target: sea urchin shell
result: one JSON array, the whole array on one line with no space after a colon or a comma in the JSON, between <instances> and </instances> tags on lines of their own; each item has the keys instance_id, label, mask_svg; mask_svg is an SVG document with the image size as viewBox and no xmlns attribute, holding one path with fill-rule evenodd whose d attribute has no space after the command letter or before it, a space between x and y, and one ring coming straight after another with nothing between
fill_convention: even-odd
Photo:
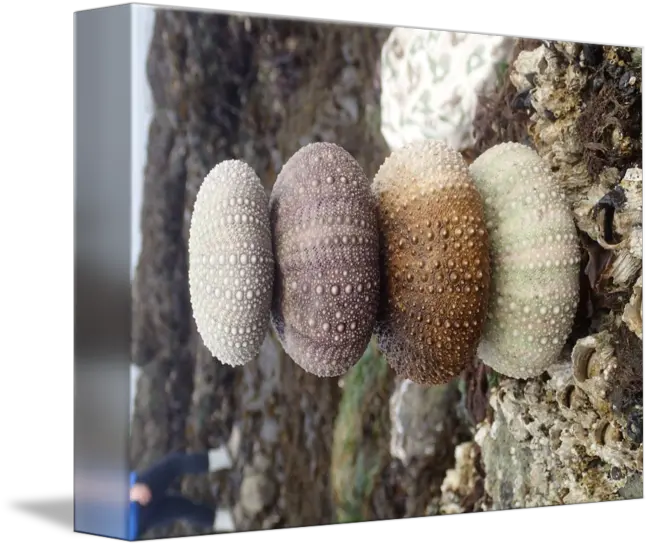
<instances>
[{"instance_id":1,"label":"sea urchin shell","mask_svg":"<svg viewBox=\"0 0 646 544\"><path fill-rule=\"evenodd\" d=\"M546 163L529 147L516 143L504 143L491 148L477 158L471 166L472 175L485 201L485 210L491 243L492 277L492 290L485 330L478 352L484 363L499 372L510 377L523 379L539 375L555 360L569 335L578 303L580 253L574 221L566 198L554 180Z\"/></svg>"},{"instance_id":2,"label":"sea urchin shell","mask_svg":"<svg viewBox=\"0 0 646 544\"><path fill-rule=\"evenodd\" d=\"M490 277L488 235L485 226L483 203L461 155L440 141L421 140L396 150L386 160L375 177L372 188L379 200L379 221L382 234L383 292L376 331L380 346L396 373L421 385L445 383L460 373L473 358L482 332L488 298Z\"/></svg>"},{"instance_id":3,"label":"sea urchin shell","mask_svg":"<svg viewBox=\"0 0 646 544\"><path fill-rule=\"evenodd\" d=\"M306 371L320 377L341 376L362 357L370 341L377 313L379 290L379 247L376 208L367 177L355 159L341 147L330 143L314 143L301 148L284 165L273 188L270 201L270 214L276 261L276 286L271 316L274 328L287 354Z\"/></svg>"},{"instance_id":4,"label":"sea urchin shell","mask_svg":"<svg viewBox=\"0 0 646 544\"><path fill-rule=\"evenodd\" d=\"M218 164L209 172L199 190L192 215L189 239L189 280L191 303L198 331L210 352L222 362L234 366L246 364L256 357L269 326L269 318L274 276L274 263L269 222L268 197L253 169L242 161L228 160Z\"/></svg>"}]
</instances>

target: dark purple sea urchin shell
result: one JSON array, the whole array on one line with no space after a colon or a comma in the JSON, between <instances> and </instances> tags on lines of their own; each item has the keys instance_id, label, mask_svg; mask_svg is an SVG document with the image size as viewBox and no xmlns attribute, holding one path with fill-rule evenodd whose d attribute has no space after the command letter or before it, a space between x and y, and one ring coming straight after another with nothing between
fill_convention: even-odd
<instances>
[{"instance_id":1,"label":"dark purple sea urchin shell","mask_svg":"<svg viewBox=\"0 0 646 544\"><path fill-rule=\"evenodd\" d=\"M303 147L290 158L281 171L273 188L270 201L270 215L276 264L276 282L271 314L272 324L286 352L303 369L320 377L341 376L358 361L369 344L377 314L379 291L379 245L376 202L370 191L369 181L358 162L342 147L329 143L314 143Z\"/></svg>"},{"instance_id":2,"label":"dark purple sea urchin shell","mask_svg":"<svg viewBox=\"0 0 646 544\"><path fill-rule=\"evenodd\" d=\"M199 190L191 219L189 242L189 283L192 308L198 331L209 351L222 362L234 366L244 365L256 357L269 326L269 314L273 288L274 268L268 207L269 199L258 177L250 166L239 160L228 160L220 163L209 172Z\"/></svg>"}]
</instances>

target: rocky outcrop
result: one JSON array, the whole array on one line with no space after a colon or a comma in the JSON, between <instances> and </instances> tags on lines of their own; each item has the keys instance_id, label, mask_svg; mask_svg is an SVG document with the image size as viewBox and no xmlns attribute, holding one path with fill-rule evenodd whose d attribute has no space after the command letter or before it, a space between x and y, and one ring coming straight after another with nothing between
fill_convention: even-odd
<instances>
[{"instance_id":1,"label":"rocky outcrop","mask_svg":"<svg viewBox=\"0 0 646 544\"><path fill-rule=\"evenodd\" d=\"M642 183L640 122L641 80L638 73L642 57L635 49L555 42L519 54L509 77L519 92L528 95L527 106L531 111L527 128L535 148L552 169L573 211L584 258L580 269L581 298L573 330L558 361L539 377L525 381L502 379L490 393L491 417L479 427L475 440L480 447L486 475L485 488L494 509L600 501L642 496L643 468L643 392L641 298Z\"/></svg>"}]
</instances>

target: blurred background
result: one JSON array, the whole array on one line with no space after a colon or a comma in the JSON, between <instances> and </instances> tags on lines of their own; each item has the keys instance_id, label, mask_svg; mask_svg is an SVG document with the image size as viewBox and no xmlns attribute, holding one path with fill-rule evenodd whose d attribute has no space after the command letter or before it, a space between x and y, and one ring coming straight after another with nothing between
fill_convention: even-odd
<instances>
[{"instance_id":1,"label":"blurred background","mask_svg":"<svg viewBox=\"0 0 646 544\"><path fill-rule=\"evenodd\" d=\"M240 531L637 497L642 495L641 207L638 220L633 207L641 204L641 166L641 50L411 29L397 29L134 7L133 34L133 306L131 463L142 470L171 450L200 450L231 442L237 460L233 470L210 477L186 477L180 486L189 498L231 506ZM498 142L513 140L529 144L551 163L576 211L583 246L581 309L560 365L553 373L528 381L505 379L476 361L460 378L446 385L426 388L396 378L373 344L359 363L341 380L310 376L290 360L270 333L256 362L235 370L213 359L200 340L191 313L187 275L187 240L192 208L203 177L222 159L241 158L253 167L269 191L283 164L302 146L313 141L334 141L353 155L371 179L391 149L419 137L442 138L461 151L467 161ZM575 376L571 349L582 340L611 347L612 356L626 372L590 389L588 369ZM196 534L196 528L180 523L147 536L154 537ZM639 236L639 246L607 242L613 222L621 224L623 241ZM578 409L570 407L571 388L585 397ZM609 196L623 182L622 206ZM603 197L601 219L589 219ZM596 403L600 390L612 403Z\"/></svg>"}]
</instances>

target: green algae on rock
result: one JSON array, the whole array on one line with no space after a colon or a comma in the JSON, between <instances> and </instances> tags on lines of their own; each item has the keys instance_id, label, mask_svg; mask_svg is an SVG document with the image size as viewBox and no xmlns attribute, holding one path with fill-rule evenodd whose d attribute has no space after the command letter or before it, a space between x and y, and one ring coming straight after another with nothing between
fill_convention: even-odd
<instances>
[{"instance_id":1,"label":"green algae on rock","mask_svg":"<svg viewBox=\"0 0 646 544\"><path fill-rule=\"evenodd\" d=\"M529 147L516 143L504 143L493 147L476 159L470 168L476 184L484 198L488 230L491 242L492 288L484 334L477 352L485 364L504 375L523 379L539 375L556 360L570 333L579 301L579 271L580 253L574 220L565 196L553 178L546 163Z\"/></svg>"},{"instance_id":2,"label":"green algae on rock","mask_svg":"<svg viewBox=\"0 0 646 544\"><path fill-rule=\"evenodd\" d=\"M240 160L226 160L215 166L207 175L198 192L191 220L188 248L189 260L189 284L192 310L199 334L212 355L224 363L234 366L244 365L256 358L269 326L269 315L274 277L274 262L269 224L268 197L257 175L250 166Z\"/></svg>"},{"instance_id":3,"label":"green algae on rock","mask_svg":"<svg viewBox=\"0 0 646 544\"><path fill-rule=\"evenodd\" d=\"M320 377L332 377L344 374L362 357L371 339L377 312L380 280L379 269L379 243L376 206L367 177L358 162L340 146L330 143L313 143L303 147L288 160L279 174L272 191L270 202L270 217L276 263L276 288L271 311L272 324L285 350L294 361L305 370Z\"/></svg>"}]
</instances>

